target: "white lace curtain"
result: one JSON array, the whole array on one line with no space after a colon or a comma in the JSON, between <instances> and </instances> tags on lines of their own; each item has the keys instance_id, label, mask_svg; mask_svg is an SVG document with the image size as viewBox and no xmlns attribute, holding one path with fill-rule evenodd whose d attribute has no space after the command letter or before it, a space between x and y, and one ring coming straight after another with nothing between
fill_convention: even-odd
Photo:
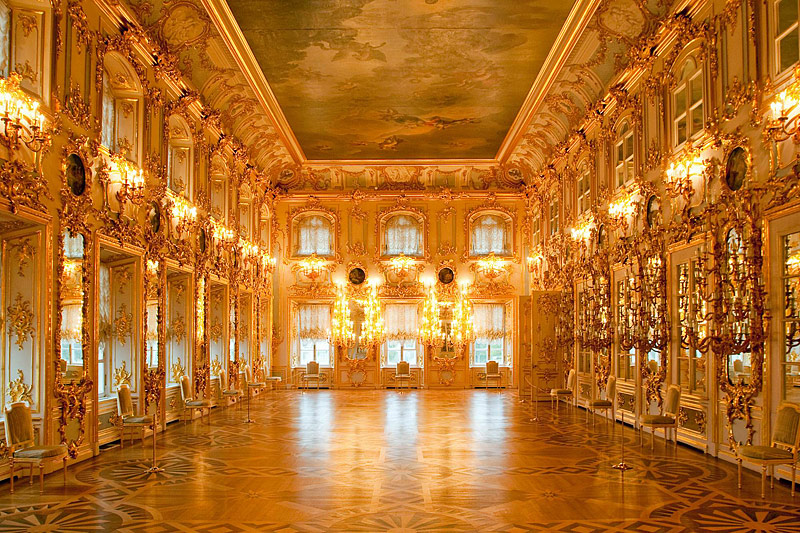
<instances>
[{"instance_id":1,"label":"white lace curtain","mask_svg":"<svg viewBox=\"0 0 800 533\"><path fill-rule=\"evenodd\" d=\"M417 304L390 304L385 307L384 320L386 335L386 340L405 340L416 339L418 335L417 316Z\"/></svg>"},{"instance_id":2,"label":"white lace curtain","mask_svg":"<svg viewBox=\"0 0 800 533\"><path fill-rule=\"evenodd\" d=\"M489 339L495 339L504 338L506 334L505 329L505 312L504 305L500 304L474 304L474 330L476 338Z\"/></svg>"},{"instance_id":3,"label":"white lace curtain","mask_svg":"<svg viewBox=\"0 0 800 533\"><path fill-rule=\"evenodd\" d=\"M79 234L72 235L68 230L64 235L64 257L68 259L83 259L84 253L83 235Z\"/></svg>"},{"instance_id":4,"label":"white lace curtain","mask_svg":"<svg viewBox=\"0 0 800 533\"><path fill-rule=\"evenodd\" d=\"M321 256L327 256L332 254L331 223L324 217L316 215L312 215L300 219L297 224L297 246L296 255L308 256L315 253Z\"/></svg>"},{"instance_id":5,"label":"white lace curtain","mask_svg":"<svg viewBox=\"0 0 800 533\"><path fill-rule=\"evenodd\" d=\"M81 303L77 303L73 304L63 305L62 310L61 335L63 339L71 341L81 341L82 337L82 307Z\"/></svg>"},{"instance_id":6,"label":"white lace curtain","mask_svg":"<svg viewBox=\"0 0 800 533\"><path fill-rule=\"evenodd\" d=\"M421 255L421 230L419 221L408 215L396 215L389 219L386 225L385 232L385 255L398 255L403 254L409 256L416 256Z\"/></svg>"},{"instance_id":7,"label":"white lace curtain","mask_svg":"<svg viewBox=\"0 0 800 533\"><path fill-rule=\"evenodd\" d=\"M329 334L331 322L331 307L328 305L303 305L298 308L298 334L301 339L309 339L322 340L327 338Z\"/></svg>"},{"instance_id":8,"label":"white lace curtain","mask_svg":"<svg viewBox=\"0 0 800 533\"><path fill-rule=\"evenodd\" d=\"M111 324L111 285L110 281L111 274L108 266L101 264L99 271L99 312L101 324Z\"/></svg>"},{"instance_id":9,"label":"white lace curtain","mask_svg":"<svg viewBox=\"0 0 800 533\"><path fill-rule=\"evenodd\" d=\"M501 254L507 253L506 244L506 226L505 221L501 217L494 215L485 215L478 218L474 221L472 230L471 251L471 255L486 255L490 253Z\"/></svg>"}]
</instances>

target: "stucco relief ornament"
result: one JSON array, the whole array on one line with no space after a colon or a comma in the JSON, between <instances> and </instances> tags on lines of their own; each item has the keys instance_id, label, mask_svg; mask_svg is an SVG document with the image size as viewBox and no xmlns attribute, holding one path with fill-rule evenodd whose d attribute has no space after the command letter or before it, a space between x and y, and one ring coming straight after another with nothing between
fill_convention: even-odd
<instances>
[{"instance_id":1,"label":"stucco relief ornament","mask_svg":"<svg viewBox=\"0 0 800 533\"><path fill-rule=\"evenodd\" d=\"M11 246L17 252L18 270L18 277L26 277L24 272L29 260L33 258L35 250L31 244L29 239L25 239Z\"/></svg>"},{"instance_id":2,"label":"stucco relief ornament","mask_svg":"<svg viewBox=\"0 0 800 533\"><path fill-rule=\"evenodd\" d=\"M126 365L126 361L122 360L121 367L114 369L114 373L113 377L114 387L117 388L123 384L130 385L131 381L132 374L127 370Z\"/></svg>"},{"instance_id":3,"label":"stucco relief ornament","mask_svg":"<svg viewBox=\"0 0 800 533\"><path fill-rule=\"evenodd\" d=\"M21 293L18 293L12 305L8 306L7 310L9 322L8 330L9 334L16 334L16 344L21 351L29 336L32 341L35 330L34 325L34 316L31 307L30 302L24 299Z\"/></svg>"},{"instance_id":4,"label":"stucco relief ornament","mask_svg":"<svg viewBox=\"0 0 800 533\"><path fill-rule=\"evenodd\" d=\"M17 369L18 379L9 382L9 389L8 393L11 403L26 402L30 405L33 403L32 398L32 385L29 385L24 382L24 375L22 369Z\"/></svg>"},{"instance_id":5,"label":"stucco relief ornament","mask_svg":"<svg viewBox=\"0 0 800 533\"><path fill-rule=\"evenodd\" d=\"M181 377L185 374L185 371L181 361L181 357L178 357L176 363L171 365L170 372L174 382L179 382Z\"/></svg>"},{"instance_id":6,"label":"stucco relief ornament","mask_svg":"<svg viewBox=\"0 0 800 533\"><path fill-rule=\"evenodd\" d=\"M120 344L125 345L128 337L130 337L132 332L133 318L132 313L128 313L126 304L122 303L118 309L116 318L114 320L114 331Z\"/></svg>"}]
</instances>

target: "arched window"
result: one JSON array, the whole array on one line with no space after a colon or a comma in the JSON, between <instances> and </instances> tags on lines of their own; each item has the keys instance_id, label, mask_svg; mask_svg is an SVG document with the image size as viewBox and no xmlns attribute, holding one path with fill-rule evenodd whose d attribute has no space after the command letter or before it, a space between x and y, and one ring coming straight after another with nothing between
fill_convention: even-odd
<instances>
[{"instance_id":1,"label":"arched window","mask_svg":"<svg viewBox=\"0 0 800 533\"><path fill-rule=\"evenodd\" d=\"M674 145L678 146L693 137L704 129L703 88L703 75L694 58L689 57L684 64L680 72L680 77L677 85L673 92L673 135Z\"/></svg>"},{"instance_id":2,"label":"arched window","mask_svg":"<svg viewBox=\"0 0 800 533\"><path fill-rule=\"evenodd\" d=\"M471 255L487 255L491 253L502 255L508 254L510 250L509 223L504 217L494 214L487 214L476 217L472 223L471 233L470 252Z\"/></svg>"},{"instance_id":3,"label":"arched window","mask_svg":"<svg viewBox=\"0 0 800 533\"><path fill-rule=\"evenodd\" d=\"M420 222L412 216L404 214L399 214L393 216L387 220L385 228L384 255L391 256L402 254L408 256L420 256L422 252L422 234Z\"/></svg>"},{"instance_id":4,"label":"arched window","mask_svg":"<svg viewBox=\"0 0 800 533\"><path fill-rule=\"evenodd\" d=\"M800 57L800 27L798 23L798 0L779 0L775 2L774 15L775 62L777 74L782 73L795 65Z\"/></svg>"},{"instance_id":5,"label":"arched window","mask_svg":"<svg viewBox=\"0 0 800 533\"><path fill-rule=\"evenodd\" d=\"M191 199L192 189L193 157L193 150L192 135L187 122L182 116L173 115L169 117L168 144L168 158L169 188L174 192Z\"/></svg>"},{"instance_id":6,"label":"arched window","mask_svg":"<svg viewBox=\"0 0 800 533\"><path fill-rule=\"evenodd\" d=\"M313 254L320 256L329 256L333 255L333 234L331 221L327 218L320 215L313 214L302 217L296 221L295 232L295 238L296 246L295 255L302 256L309 256Z\"/></svg>"},{"instance_id":7,"label":"arched window","mask_svg":"<svg viewBox=\"0 0 800 533\"><path fill-rule=\"evenodd\" d=\"M591 202L591 194L590 173L588 165L582 165L579 171L577 182L577 215L579 216L589 209Z\"/></svg>"},{"instance_id":8,"label":"arched window","mask_svg":"<svg viewBox=\"0 0 800 533\"><path fill-rule=\"evenodd\" d=\"M633 129L627 120L622 123L618 132L617 141L615 145L615 167L616 187L620 187L626 184L632 180L634 176L634 144Z\"/></svg>"},{"instance_id":9,"label":"arched window","mask_svg":"<svg viewBox=\"0 0 800 533\"><path fill-rule=\"evenodd\" d=\"M116 53L108 53L104 59L104 67L102 105L101 142L110 152L121 154L129 160L138 164L140 160L140 112L142 93L141 87L136 73L127 61Z\"/></svg>"}]
</instances>

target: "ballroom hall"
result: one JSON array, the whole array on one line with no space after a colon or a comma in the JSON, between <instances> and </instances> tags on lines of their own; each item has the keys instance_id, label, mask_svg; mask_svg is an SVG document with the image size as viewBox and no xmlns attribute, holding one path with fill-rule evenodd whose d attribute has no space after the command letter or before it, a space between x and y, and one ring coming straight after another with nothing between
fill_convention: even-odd
<instances>
[{"instance_id":1,"label":"ballroom hall","mask_svg":"<svg viewBox=\"0 0 800 533\"><path fill-rule=\"evenodd\" d=\"M800 456L800 0L4 0L0 4L0 532L462 532L483 531L800 533L800 499L795 484Z\"/></svg>"}]
</instances>

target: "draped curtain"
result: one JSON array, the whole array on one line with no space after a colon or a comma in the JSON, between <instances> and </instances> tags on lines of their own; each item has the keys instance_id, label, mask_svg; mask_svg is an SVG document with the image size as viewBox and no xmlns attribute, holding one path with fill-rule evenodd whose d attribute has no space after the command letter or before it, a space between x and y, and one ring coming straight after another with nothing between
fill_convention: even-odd
<instances>
[{"instance_id":1,"label":"draped curtain","mask_svg":"<svg viewBox=\"0 0 800 533\"><path fill-rule=\"evenodd\" d=\"M417 304L390 304L385 307L384 319L386 335L386 340L407 340L416 339L418 335L417 314Z\"/></svg>"},{"instance_id":2,"label":"draped curtain","mask_svg":"<svg viewBox=\"0 0 800 533\"><path fill-rule=\"evenodd\" d=\"M72 235L68 230L64 235L63 245L65 258L70 259L83 259L84 251L83 236L79 234Z\"/></svg>"},{"instance_id":3,"label":"draped curtain","mask_svg":"<svg viewBox=\"0 0 800 533\"><path fill-rule=\"evenodd\" d=\"M507 253L506 246L506 227L505 222L501 217L493 215L484 215L475 220L472 231L471 255L485 255L490 253L501 254Z\"/></svg>"},{"instance_id":4,"label":"draped curtain","mask_svg":"<svg viewBox=\"0 0 800 533\"><path fill-rule=\"evenodd\" d=\"M385 255L398 255L403 254L409 256L416 256L421 255L421 231L420 224L417 220L410 216L404 215L396 215L389 219L386 225L385 232Z\"/></svg>"},{"instance_id":5,"label":"draped curtain","mask_svg":"<svg viewBox=\"0 0 800 533\"><path fill-rule=\"evenodd\" d=\"M82 341L82 303L66 304L62 308L62 314L61 333L62 339L70 341Z\"/></svg>"},{"instance_id":6,"label":"draped curtain","mask_svg":"<svg viewBox=\"0 0 800 533\"><path fill-rule=\"evenodd\" d=\"M298 309L298 334L301 339L306 339L323 340L328 338L331 322L331 307L328 305L301 305Z\"/></svg>"},{"instance_id":7,"label":"draped curtain","mask_svg":"<svg viewBox=\"0 0 800 533\"><path fill-rule=\"evenodd\" d=\"M505 315L504 304L476 304L474 307L474 330L476 338L489 339L497 339L504 338L506 334L505 329Z\"/></svg>"},{"instance_id":8,"label":"draped curtain","mask_svg":"<svg viewBox=\"0 0 800 533\"><path fill-rule=\"evenodd\" d=\"M99 315L101 327L101 334L104 327L109 328L112 320L111 315L111 285L110 280L111 274L108 266L101 264L99 271Z\"/></svg>"},{"instance_id":9,"label":"draped curtain","mask_svg":"<svg viewBox=\"0 0 800 533\"><path fill-rule=\"evenodd\" d=\"M315 253L321 256L327 256L332 255L331 230L331 222L322 216L313 215L302 218L297 224L297 246L296 255L307 256Z\"/></svg>"}]
</instances>

